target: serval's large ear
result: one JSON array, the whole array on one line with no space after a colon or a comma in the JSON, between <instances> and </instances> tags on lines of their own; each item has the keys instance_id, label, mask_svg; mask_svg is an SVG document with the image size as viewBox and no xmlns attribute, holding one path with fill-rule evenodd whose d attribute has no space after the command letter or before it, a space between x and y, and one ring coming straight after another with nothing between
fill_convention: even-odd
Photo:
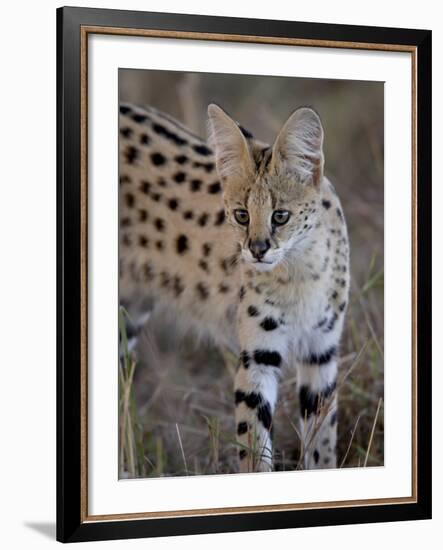
<instances>
[{"instance_id":1,"label":"serval's large ear","mask_svg":"<svg viewBox=\"0 0 443 550\"><path fill-rule=\"evenodd\" d=\"M253 163L248 144L246 139L236 122L229 117L221 108L214 104L210 104L208 107L209 144L214 148L217 170L222 182L235 177L247 177L253 173Z\"/></svg>"},{"instance_id":2,"label":"serval's large ear","mask_svg":"<svg viewBox=\"0 0 443 550\"><path fill-rule=\"evenodd\" d=\"M289 118L278 135L273 147L272 166L277 173L293 173L300 183L319 185L323 176L324 157L323 152L323 128L319 117L316 112L309 108L298 108Z\"/></svg>"}]
</instances>

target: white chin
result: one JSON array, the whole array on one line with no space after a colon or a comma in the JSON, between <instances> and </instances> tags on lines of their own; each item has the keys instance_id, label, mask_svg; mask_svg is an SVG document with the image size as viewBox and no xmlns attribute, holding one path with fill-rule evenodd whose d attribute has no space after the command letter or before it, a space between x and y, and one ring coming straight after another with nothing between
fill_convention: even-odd
<instances>
[{"instance_id":1,"label":"white chin","mask_svg":"<svg viewBox=\"0 0 443 550\"><path fill-rule=\"evenodd\" d=\"M272 270L275 266L277 262L267 262L269 263L261 262L251 262L252 267L256 269L256 270L260 272L264 272Z\"/></svg>"}]
</instances>

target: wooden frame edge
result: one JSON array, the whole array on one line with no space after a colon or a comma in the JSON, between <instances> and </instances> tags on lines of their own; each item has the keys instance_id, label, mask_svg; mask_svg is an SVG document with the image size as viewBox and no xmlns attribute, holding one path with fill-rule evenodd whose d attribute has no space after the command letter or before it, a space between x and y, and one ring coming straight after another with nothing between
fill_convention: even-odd
<instances>
[{"instance_id":1,"label":"wooden frame edge","mask_svg":"<svg viewBox=\"0 0 443 550\"><path fill-rule=\"evenodd\" d=\"M80 210L80 227L81 287L80 317L81 321L81 362L80 367L81 389L80 403L81 409L81 424L80 428L81 450L80 517L82 523L86 520L88 513L88 54L87 33L80 32L80 76L81 82L80 105L80 132L81 146L80 199L81 203Z\"/></svg>"},{"instance_id":2,"label":"wooden frame edge","mask_svg":"<svg viewBox=\"0 0 443 550\"><path fill-rule=\"evenodd\" d=\"M415 46L398 44L398 45L363 42L292 38L272 36L260 36L237 34L211 33L192 31L176 31L166 30L102 26L86 25L81 25L81 33L92 34L120 35L144 37L211 41L238 42L277 45L332 48L387 51L398 52L407 52L412 53L416 50Z\"/></svg>"},{"instance_id":3,"label":"wooden frame edge","mask_svg":"<svg viewBox=\"0 0 443 550\"><path fill-rule=\"evenodd\" d=\"M416 498L412 497L401 497L359 500L337 501L331 501L308 503L267 505L213 508L150 512L115 514L90 515L85 518L84 523L92 523L105 521L155 519L190 517L223 516L221 515L241 514L264 513L286 511L309 510L320 510L330 508L347 508L352 507L375 506L390 504L416 504Z\"/></svg>"}]
</instances>

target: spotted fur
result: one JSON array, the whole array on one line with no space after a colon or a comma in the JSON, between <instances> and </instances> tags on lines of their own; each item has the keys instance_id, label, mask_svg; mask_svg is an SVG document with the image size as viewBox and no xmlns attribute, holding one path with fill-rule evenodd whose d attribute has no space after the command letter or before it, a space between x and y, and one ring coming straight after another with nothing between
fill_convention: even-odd
<instances>
[{"instance_id":1,"label":"spotted fur","mask_svg":"<svg viewBox=\"0 0 443 550\"><path fill-rule=\"evenodd\" d=\"M154 109L122 104L120 110L120 291L123 302L134 303L139 296L154 302L154 307L170 310L188 326L192 325L200 334L209 333L220 346L228 347L239 356L234 400L240 472L272 470L272 446L271 435L279 381L285 369L293 368L297 371L303 459L306 468L336 467L337 399L337 357L348 297L349 279L349 248L344 213L332 185L323 174L323 129L318 115L312 109L300 108L290 116L271 147L255 139L218 106L208 107L210 138L208 144L168 116Z\"/></svg>"}]
</instances>

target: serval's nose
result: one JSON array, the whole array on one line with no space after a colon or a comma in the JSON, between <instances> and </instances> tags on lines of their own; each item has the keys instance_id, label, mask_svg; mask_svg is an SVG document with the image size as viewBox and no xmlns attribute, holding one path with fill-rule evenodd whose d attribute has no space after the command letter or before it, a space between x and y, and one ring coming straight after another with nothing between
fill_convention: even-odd
<instances>
[{"instance_id":1,"label":"serval's nose","mask_svg":"<svg viewBox=\"0 0 443 550\"><path fill-rule=\"evenodd\" d=\"M266 253L269 249L271 245L269 239L262 240L258 239L254 240L249 240L249 248L253 256L256 260L261 261Z\"/></svg>"}]
</instances>

